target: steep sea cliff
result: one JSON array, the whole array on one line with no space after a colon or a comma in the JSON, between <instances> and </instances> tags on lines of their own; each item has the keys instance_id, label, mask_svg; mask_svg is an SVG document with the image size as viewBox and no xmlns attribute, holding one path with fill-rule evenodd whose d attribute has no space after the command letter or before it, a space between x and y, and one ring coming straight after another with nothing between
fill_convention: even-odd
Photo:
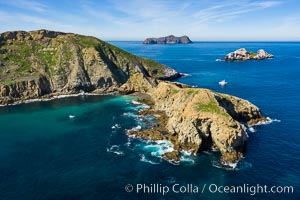
<instances>
[{"instance_id":1,"label":"steep sea cliff","mask_svg":"<svg viewBox=\"0 0 300 200\"><path fill-rule=\"evenodd\" d=\"M145 74L150 77L166 79L180 77L180 74L174 70L166 66L145 58L138 57L98 39L94 37L44 30L30 32L18 31L1 33L0 38L0 104L7 104L28 99L54 95L79 93L80 91L102 93L110 93L116 91L119 86L126 82L131 73L138 72Z\"/></svg>"},{"instance_id":2,"label":"steep sea cliff","mask_svg":"<svg viewBox=\"0 0 300 200\"><path fill-rule=\"evenodd\" d=\"M216 93L207 89L191 88L190 86L163 81L161 79L173 79L181 75L171 68L148 59L138 57L93 37L45 30L28 32L19 31L1 33L0 38L1 49L0 104L6 104L13 103L35 98L47 98L57 95L74 94L84 92L91 92L103 94L119 93L124 94L138 93L149 96L149 100L153 102L152 110L165 113L165 124L160 126L166 130L154 132L148 136L153 140L152 134L159 138L163 138L167 135L173 136L165 138L175 143L176 150L164 156L168 159L179 159L171 155L179 155L177 151L184 150L196 154L203 150L214 147L219 149L222 155L223 164L235 162L242 158L247 138L246 127L241 123L253 124L260 121L266 121L258 108L249 102L232 96Z\"/></svg>"}]
</instances>

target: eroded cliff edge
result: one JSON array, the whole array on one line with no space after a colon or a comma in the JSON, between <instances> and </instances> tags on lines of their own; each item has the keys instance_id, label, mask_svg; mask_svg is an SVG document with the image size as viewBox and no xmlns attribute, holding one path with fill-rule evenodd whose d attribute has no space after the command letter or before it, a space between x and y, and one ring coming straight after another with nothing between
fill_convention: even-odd
<instances>
[{"instance_id":1,"label":"eroded cliff edge","mask_svg":"<svg viewBox=\"0 0 300 200\"><path fill-rule=\"evenodd\" d=\"M240 98L214 92L208 89L194 88L184 84L167 82L162 80L176 78L181 75L171 68L148 59L138 57L94 37L44 30L26 32L20 31L0 33L0 104L5 105L16 102L21 102L28 99L39 98L48 98L54 95L80 93L81 91L108 94L114 92L124 94L141 93L151 106L151 109L143 112L159 115L159 123L154 125L153 129L132 133L138 136L153 139L168 139L175 145L175 151L164 155L166 159L178 159L180 150L186 150L196 154L202 150L214 147L220 150L224 162L233 162L239 160L243 155L247 133L244 123L252 124L265 120L258 108L249 102Z\"/></svg>"},{"instance_id":2,"label":"eroded cliff edge","mask_svg":"<svg viewBox=\"0 0 300 200\"><path fill-rule=\"evenodd\" d=\"M117 91L118 87L127 81L131 73L139 72L151 77L159 79L171 79L181 77L175 70L149 59L139 57L129 53L94 37L81 35L70 33L66 33L44 30L28 32L22 31L5 32L0 34L0 104L8 104L33 98L48 97L53 95L77 93L81 91L89 92L108 93Z\"/></svg>"},{"instance_id":3,"label":"eroded cliff edge","mask_svg":"<svg viewBox=\"0 0 300 200\"><path fill-rule=\"evenodd\" d=\"M203 150L214 148L219 149L222 155L222 159L224 163L228 163L238 161L243 155L246 141L248 137L244 123L251 124L266 120L262 115L258 107L247 101L240 98L224 94L214 92L207 89L193 88L185 84L162 81L155 81L147 79L140 74L134 74L125 84L120 87L119 91L124 94L135 92L140 92L147 93L149 97L148 101L152 108L145 113L154 113L158 115L160 119L160 123L153 127L153 129L136 132L131 133L136 136L154 140L166 139L171 141L175 147L175 152L170 152L165 155L166 159L178 160L180 155L179 151L184 150L196 154Z\"/></svg>"}]
</instances>

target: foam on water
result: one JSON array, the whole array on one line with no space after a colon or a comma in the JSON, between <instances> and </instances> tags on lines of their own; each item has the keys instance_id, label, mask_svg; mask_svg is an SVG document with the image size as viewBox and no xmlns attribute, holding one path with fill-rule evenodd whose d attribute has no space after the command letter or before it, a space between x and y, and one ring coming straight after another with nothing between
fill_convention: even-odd
<instances>
[{"instance_id":1,"label":"foam on water","mask_svg":"<svg viewBox=\"0 0 300 200\"><path fill-rule=\"evenodd\" d=\"M107 148L107 152L113 153L119 155L123 155L124 153L124 152L120 150L120 146L118 145L113 145L109 148Z\"/></svg>"},{"instance_id":2,"label":"foam on water","mask_svg":"<svg viewBox=\"0 0 300 200\"><path fill-rule=\"evenodd\" d=\"M152 164L154 165L159 164L159 163L152 161L146 158L145 155L142 154L141 157L140 161Z\"/></svg>"},{"instance_id":3,"label":"foam on water","mask_svg":"<svg viewBox=\"0 0 300 200\"><path fill-rule=\"evenodd\" d=\"M213 147L212 145L211 150L213 152L219 152L219 148L217 147Z\"/></svg>"},{"instance_id":4,"label":"foam on water","mask_svg":"<svg viewBox=\"0 0 300 200\"><path fill-rule=\"evenodd\" d=\"M262 121L255 124L252 126L265 125L270 124L274 122L276 122L280 123L281 121L282 120L274 119L269 118L271 117L266 117L267 121Z\"/></svg>"},{"instance_id":5,"label":"foam on water","mask_svg":"<svg viewBox=\"0 0 300 200\"><path fill-rule=\"evenodd\" d=\"M89 93L83 92L79 92L81 93L73 94L64 94L41 99L42 98L31 99L19 101L9 104L5 105L0 105L1 107L4 106L12 106L22 104L26 104L36 102L44 102L53 100L58 99L66 98L71 97L85 96L101 96L102 94Z\"/></svg>"},{"instance_id":6,"label":"foam on water","mask_svg":"<svg viewBox=\"0 0 300 200\"><path fill-rule=\"evenodd\" d=\"M132 100L131 103L132 104L134 105L133 109L136 110L148 109L151 107L147 105L139 102L135 100Z\"/></svg>"},{"instance_id":7,"label":"foam on water","mask_svg":"<svg viewBox=\"0 0 300 200\"><path fill-rule=\"evenodd\" d=\"M144 146L144 150L149 151L150 151L152 156L160 157L164 154L168 152L172 152L174 150L173 145L170 141L166 140L156 140L158 141L148 142L151 143Z\"/></svg>"},{"instance_id":8,"label":"foam on water","mask_svg":"<svg viewBox=\"0 0 300 200\"><path fill-rule=\"evenodd\" d=\"M113 125L111 128L114 129L120 129L122 127L118 124Z\"/></svg>"},{"instance_id":9,"label":"foam on water","mask_svg":"<svg viewBox=\"0 0 300 200\"><path fill-rule=\"evenodd\" d=\"M134 104L138 105L143 104L137 101L133 100L132 100L131 103Z\"/></svg>"},{"instance_id":10,"label":"foam on water","mask_svg":"<svg viewBox=\"0 0 300 200\"><path fill-rule=\"evenodd\" d=\"M257 131L252 127L250 126L248 129L249 131L253 133Z\"/></svg>"},{"instance_id":11,"label":"foam on water","mask_svg":"<svg viewBox=\"0 0 300 200\"><path fill-rule=\"evenodd\" d=\"M179 74L183 77L191 76L193 75L185 73L181 73Z\"/></svg>"},{"instance_id":12,"label":"foam on water","mask_svg":"<svg viewBox=\"0 0 300 200\"><path fill-rule=\"evenodd\" d=\"M126 112L122 114L123 116L136 118L138 115L132 112Z\"/></svg>"},{"instance_id":13,"label":"foam on water","mask_svg":"<svg viewBox=\"0 0 300 200\"><path fill-rule=\"evenodd\" d=\"M128 148L131 144L131 139L132 138L128 137L127 142L125 144Z\"/></svg>"},{"instance_id":14,"label":"foam on water","mask_svg":"<svg viewBox=\"0 0 300 200\"><path fill-rule=\"evenodd\" d=\"M158 140L156 141L147 141L146 144L142 148L144 151L149 152L151 156L161 158L165 153L174 151L174 146L170 141L166 140ZM180 151L180 162L170 160L170 162L168 159L168 162L175 165L179 165L181 162L185 163L194 164L195 162L194 158L192 157L192 153L187 151Z\"/></svg>"},{"instance_id":15,"label":"foam on water","mask_svg":"<svg viewBox=\"0 0 300 200\"><path fill-rule=\"evenodd\" d=\"M213 160L212 162L212 166L218 168L230 171L237 171L252 167L252 164L247 162L243 159L242 160L235 162L226 162L219 160Z\"/></svg>"},{"instance_id":16,"label":"foam on water","mask_svg":"<svg viewBox=\"0 0 300 200\"><path fill-rule=\"evenodd\" d=\"M195 160L191 157L192 153L190 152L184 151L180 151L181 156L180 158L180 162L183 162L193 164L195 163Z\"/></svg>"},{"instance_id":17,"label":"foam on water","mask_svg":"<svg viewBox=\"0 0 300 200\"><path fill-rule=\"evenodd\" d=\"M130 131L139 131L143 128L139 125L138 126L131 128L133 129L127 130Z\"/></svg>"}]
</instances>

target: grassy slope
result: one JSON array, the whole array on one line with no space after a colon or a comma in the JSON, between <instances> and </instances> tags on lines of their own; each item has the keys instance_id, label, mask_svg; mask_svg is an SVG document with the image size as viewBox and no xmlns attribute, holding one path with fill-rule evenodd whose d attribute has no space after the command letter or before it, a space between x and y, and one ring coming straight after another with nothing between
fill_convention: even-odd
<instances>
[{"instance_id":1,"label":"grassy slope","mask_svg":"<svg viewBox=\"0 0 300 200\"><path fill-rule=\"evenodd\" d=\"M85 48L95 48L111 63L125 71L128 65L131 68L137 65L146 67L150 71L156 71L155 77L162 76L165 66L149 59L139 57L129 53L119 48L94 37L72 34L68 34L66 35L61 35L50 40L50 42L46 43L40 40L27 40L21 41L17 40L0 42L0 84L10 84L20 80L28 79L36 77L43 73L50 75L55 71L55 73L64 73L64 67L69 65L73 58L74 54L71 50L74 46L81 50Z\"/></svg>"}]
</instances>

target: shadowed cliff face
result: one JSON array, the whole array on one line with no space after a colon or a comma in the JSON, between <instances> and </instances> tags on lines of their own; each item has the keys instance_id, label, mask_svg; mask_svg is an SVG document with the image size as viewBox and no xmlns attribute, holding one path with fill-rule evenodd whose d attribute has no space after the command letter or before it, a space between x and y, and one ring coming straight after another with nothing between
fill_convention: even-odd
<instances>
[{"instance_id":1,"label":"shadowed cliff face","mask_svg":"<svg viewBox=\"0 0 300 200\"><path fill-rule=\"evenodd\" d=\"M109 93L114 91L121 85L126 82L128 78L132 73L141 72L147 76L162 79L175 78L181 76L175 70L151 60L138 57L100 40L93 37L74 34L42 30L37 31L26 32L22 31L8 32L0 34L0 104L5 104L26 99L35 98L50 94L63 94L76 93L80 91L95 91L101 93Z\"/></svg>"},{"instance_id":2,"label":"shadowed cliff face","mask_svg":"<svg viewBox=\"0 0 300 200\"><path fill-rule=\"evenodd\" d=\"M126 91L133 92L147 92L151 98L153 103L151 112L163 112L165 115L164 130L160 127L133 134L138 136L153 139L167 139L171 140L175 147L175 151L184 150L196 153L204 149L216 148L220 150L224 163L237 161L242 157L246 141L248 137L245 126L241 122L251 124L249 125L265 120L260 111L256 106L245 100L229 95L217 93L207 89L195 88L183 84L160 81L154 84L139 76L135 76L132 81L130 80L119 88L122 93ZM149 84L144 83L142 88L136 86L138 82L143 81ZM173 157L167 154L168 159L180 159L177 157ZM177 152L171 155L179 155ZM164 134L167 130L168 135Z\"/></svg>"}]
</instances>

